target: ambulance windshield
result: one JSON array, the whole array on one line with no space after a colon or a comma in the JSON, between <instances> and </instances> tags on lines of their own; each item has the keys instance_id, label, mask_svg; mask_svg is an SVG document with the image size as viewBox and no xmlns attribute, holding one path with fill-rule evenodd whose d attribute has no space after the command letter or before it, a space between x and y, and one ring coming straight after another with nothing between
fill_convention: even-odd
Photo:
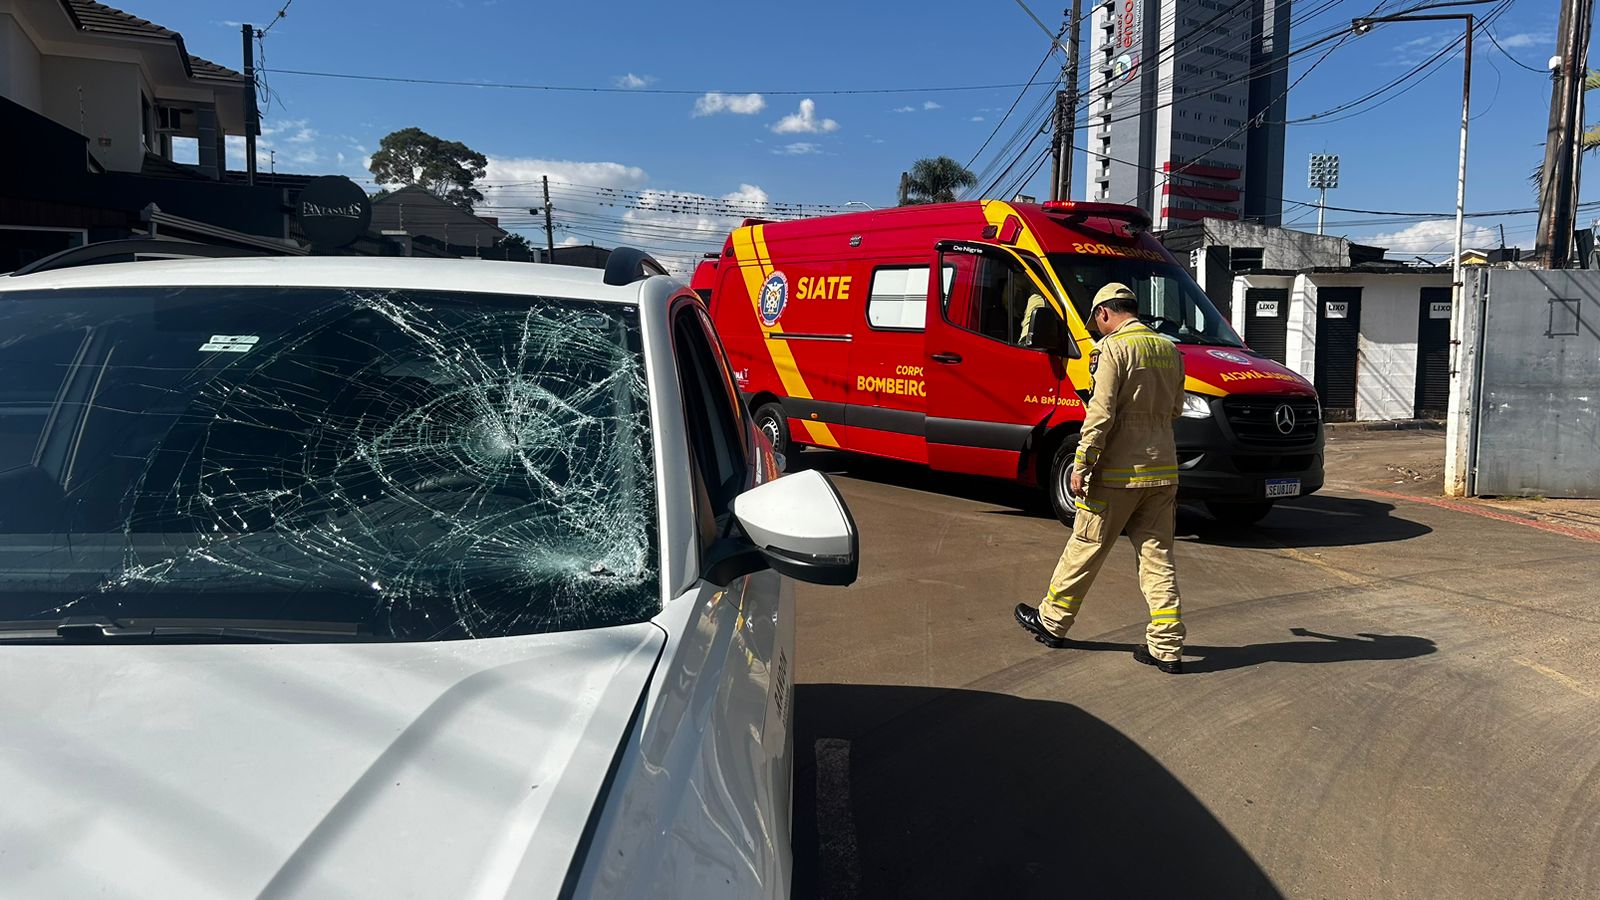
<instances>
[{"instance_id":1,"label":"ambulance windshield","mask_svg":"<svg viewBox=\"0 0 1600 900\"><path fill-rule=\"evenodd\" d=\"M1139 299L1142 319L1160 334L1177 343L1243 347L1242 341L1210 300L1185 271L1175 265L1144 260L1075 254L1053 254L1048 257L1080 316L1086 317L1095 294L1106 283L1120 282L1132 289Z\"/></svg>"}]
</instances>

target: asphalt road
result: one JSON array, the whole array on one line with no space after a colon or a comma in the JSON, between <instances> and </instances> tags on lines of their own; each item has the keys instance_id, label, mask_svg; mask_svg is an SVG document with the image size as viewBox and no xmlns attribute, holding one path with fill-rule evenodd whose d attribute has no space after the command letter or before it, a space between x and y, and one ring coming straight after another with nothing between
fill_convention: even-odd
<instances>
[{"instance_id":1,"label":"asphalt road","mask_svg":"<svg viewBox=\"0 0 1600 900\"><path fill-rule=\"evenodd\" d=\"M1017 601L1036 602L1068 533L1018 489L811 450L795 461L835 475L861 527L862 577L851 589L800 588L798 623L795 896L829 898L1096 897L1131 893L1196 897L1600 897L1600 629L1593 608L1600 583L1600 544L1380 493L1384 461L1442 450L1439 436L1400 435L1333 442L1326 492L1282 504L1256 529L1226 531L1199 512L1180 512L1179 575L1189 636L1185 676L1169 677L1130 659L1147 619L1127 544L1120 546L1085 603L1071 649L1050 650L1028 638L1011 619Z\"/></svg>"}]
</instances>

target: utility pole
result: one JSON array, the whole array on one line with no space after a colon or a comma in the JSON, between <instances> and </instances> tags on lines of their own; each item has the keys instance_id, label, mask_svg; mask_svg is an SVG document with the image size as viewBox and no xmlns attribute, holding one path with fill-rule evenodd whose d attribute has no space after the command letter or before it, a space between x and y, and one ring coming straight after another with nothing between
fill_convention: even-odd
<instances>
[{"instance_id":1,"label":"utility pole","mask_svg":"<svg viewBox=\"0 0 1600 900\"><path fill-rule=\"evenodd\" d=\"M546 262L554 263L553 254L554 246L553 235L552 212L550 197L548 176L544 175L542 179L544 203L545 230L547 237L547 255Z\"/></svg>"},{"instance_id":2,"label":"utility pole","mask_svg":"<svg viewBox=\"0 0 1600 900\"><path fill-rule=\"evenodd\" d=\"M1071 9L1063 12L1066 17L1064 32L1067 39L1065 50L1067 61L1062 70L1061 78L1063 89L1057 92L1054 145L1054 157L1052 163L1051 200L1070 200L1072 196L1073 168L1073 151L1076 123L1076 108L1079 102L1078 84L1080 41L1081 0L1072 0Z\"/></svg>"},{"instance_id":3,"label":"utility pole","mask_svg":"<svg viewBox=\"0 0 1600 900\"><path fill-rule=\"evenodd\" d=\"M254 29L249 23L241 24L244 68L244 74L249 84L246 97L245 120L245 156L247 185L255 185L257 172L256 149L256 139L260 132L259 113L257 108L256 81L253 47ZM217 168L225 168L225 163Z\"/></svg>"},{"instance_id":4,"label":"utility pole","mask_svg":"<svg viewBox=\"0 0 1600 900\"><path fill-rule=\"evenodd\" d=\"M1581 126L1581 110L1590 28L1591 5L1588 1L1563 0L1559 29L1557 56L1552 61L1552 96L1541 190L1537 253L1542 264L1551 269L1566 268L1570 263L1574 227L1577 159L1582 147L1578 137Z\"/></svg>"}]
</instances>

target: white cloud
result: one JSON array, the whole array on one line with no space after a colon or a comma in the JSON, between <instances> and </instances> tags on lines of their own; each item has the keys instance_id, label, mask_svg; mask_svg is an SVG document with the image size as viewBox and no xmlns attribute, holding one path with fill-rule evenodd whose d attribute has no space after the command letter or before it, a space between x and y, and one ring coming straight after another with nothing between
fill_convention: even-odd
<instances>
[{"instance_id":1,"label":"white cloud","mask_svg":"<svg viewBox=\"0 0 1600 900\"><path fill-rule=\"evenodd\" d=\"M891 111L897 113L910 113L919 111L927 111L936 110L942 108L941 104L931 100L926 100L919 106L907 105L895 108Z\"/></svg>"},{"instance_id":2,"label":"white cloud","mask_svg":"<svg viewBox=\"0 0 1600 900\"><path fill-rule=\"evenodd\" d=\"M773 150L772 153L783 155L809 155L822 153L821 145L813 142L795 142Z\"/></svg>"},{"instance_id":3,"label":"white cloud","mask_svg":"<svg viewBox=\"0 0 1600 900\"><path fill-rule=\"evenodd\" d=\"M756 114L766 107L766 100L760 93L738 94L726 94L719 92L708 92L696 100L692 115L696 117L702 117L724 112L742 115Z\"/></svg>"},{"instance_id":4,"label":"white cloud","mask_svg":"<svg viewBox=\"0 0 1600 900\"><path fill-rule=\"evenodd\" d=\"M896 109L890 110L895 113L911 113L917 111L916 107L908 105L895 108Z\"/></svg>"},{"instance_id":5,"label":"white cloud","mask_svg":"<svg viewBox=\"0 0 1600 900\"><path fill-rule=\"evenodd\" d=\"M1401 230L1351 239L1363 244L1387 248L1389 258L1401 261L1417 256L1450 259L1453 249L1455 226L1454 220L1442 219L1418 223ZM1498 232L1490 228L1468 224L1463 231L1463 246L1468 249L1485 249L1499 246Z\"/></svg>"},{"instance_id":6,"label":"white cloud","mask_svg":"<svg viewBox=\"0 0 1600 900\"><path fill-rule=\"evenodd\" d=\"M637 89L646 87L656 80L651 76L640 76L630 72L613 78L613 83L618 87L629 89Z\"/></svg>"},{"instance_id":7,"label":"white cloud","mask_svg":"<svg viewBox=\"0 0 1600 900\"><path fill-rule=\"evenodd\" d=\"M1525 32L1499 38L1500 45L1506 49L1519 49L1540 46L1550 49L1554 54L1554 39L1553 35L1546 33Z\"/></svg>"},{"instance_id":8,"label":"white cloud","mask_svg":"<svg viewBox=\"0 0 1600 900\"><path fill-rule=\"evenodd\" d=\"M970 122L980 123L986 121L985 116L974 116L970 118Z\"/></svg>"},{"instance_id":9,"label":"white cloud","mask_svg":"<svg viewBox=\"0 0 1600 900\"><path fill-rule=\"evenodd\" d=\"M1444 50L1448 46L1460 43L1459 38L1450 34L1434 34L1411 39L1398 44L1390 51L1390 55L1384 64L1396 67L1412 67L1422 64Z\"/></svg>"},{"instance_id":10,"label":"white cloud","mask_svg":"<svg viewBox=\"0 0 1600 900\"><path fill-rule=\"evenodd\" d=\"M612 189L631 189L641 187L648 179L646 172L640 167L613 162L585 162L566 160L549 160L534 158L513 158L488 156L485 176L481 181L491 189L483 191L487 196L494 190L520 188L515 192L520 194L543 189L538 183L546 175L554 182Z\"/></svg>"},{"instance_id":11,"label":"white cloud","mask_svg":"<svg viewBox=\"0 0 1600 900\"><path fill-rule=\"evenodd\" d=\"M929 99L922 104L922 109L926 111L929 110L933 110L941 108L940 104Z\"/></svg>"},{"instance_id":12,"label":"white cloud","mask_svg":"<svg viewBox=\"0 0 1600 900\"><path fill-rule=\"evenodd\" d=\"M805 134L828 133L835 131L839 128L838 122L830 118L816 118L814 100L807 98L801 101L797 112L784 117L770 128L777 134Z\"/></svg>"}]
</instances>

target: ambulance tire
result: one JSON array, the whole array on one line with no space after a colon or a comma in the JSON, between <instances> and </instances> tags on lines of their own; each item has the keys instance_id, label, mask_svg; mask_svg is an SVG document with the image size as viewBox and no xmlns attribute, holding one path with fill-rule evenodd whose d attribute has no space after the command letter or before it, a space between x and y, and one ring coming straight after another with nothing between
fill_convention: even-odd
<instances>
[{"instance_id":1,"label":"ambulance tire","mask_svg":"<svg viewBox=\"0 0 1600 900\"><path fill-rule=\"evenodd\" d=\"M1274 501L1238 502L1206 501L1206 507L1211 516L1220 524L1237 527L1254 525L1266 516L1272 509Z\"/></svg>"},{"instance_id":2,"label":"ambulance tire","mask_svg":"<svg viewBox=\"0 0 1600 900\"><path fill-rule=\"evenodd\" d=\"M1061 441L1054 454L1045 484L1045 491L1049 499L1052 510L1060 522L1069 527L1074 525L1077 509L1070 492L1070 483L1077 447L1077 435L1070 435Z\"/></svg>"},{"instance_id":3,"label":"ambulance tire","mask_svg":"<svg viewBox=\"0 0 1600 900\"><path fill-rule=\"evenodd\" d=\"M779 460L780 471L787 471L786 459L797 449L791 443L787 416L782 407L777 402L769 402L758 407L755 411L753 417L754 424L768 439Z\"/></svg>"}]
</instances>

